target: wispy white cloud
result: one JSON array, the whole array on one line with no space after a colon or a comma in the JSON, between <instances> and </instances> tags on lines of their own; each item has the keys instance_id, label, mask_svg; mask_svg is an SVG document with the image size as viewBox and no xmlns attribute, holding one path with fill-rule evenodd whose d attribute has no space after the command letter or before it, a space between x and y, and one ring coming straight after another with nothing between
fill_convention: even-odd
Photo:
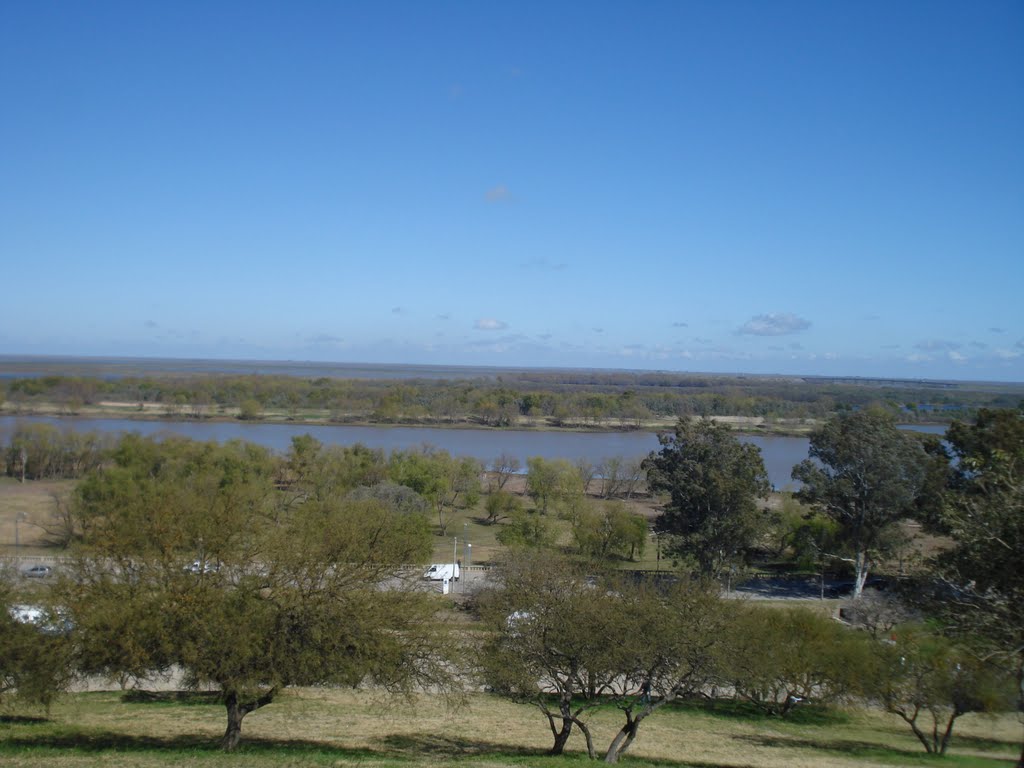
<instances>
[{"instance_id":1,"label":"wispy white cloud","mask_svg":"<svg viewBox=\"0 0 1024 768\"><path fill-rule=\"evenodd\" d=\"M436 319L445 321L449 320L451 316L447 313L442 313L444 314L440 314L436 315Z\"/></svg>"},{"instance_id":2,"label":"wispy white cloud","mask_svg":"<svg viewBox=\"0 0 1024 768\"><path fill-rule=\"evenodd\" d=\"M688 327L688 323L684 322L673 322L671 327L678 328L684 328Z\"/></svg>"},{"instance_id":3,"label":"wispy white cloud","mask_svg":"<svg viewBox=\"0 0 1024 768\"><path fill-rule=\"evenodd\" d=\"M567 268L566 262L553 262L546 258L541 257L529 260L521 263L520 267L524 269L543 271L561 271Z\"/></svg>"},{"instance_id":4,"label":"wispy white cloud","mask_svg":"<svg viewBox=\"0 0 1024 768\"><path fill-rule=\"evenodd\" d=\"M923 340L914 345L916 349L928 352L943 351L947 351L959 349L962 345L952 341L939 339Z\"/></svg>"},{"instance_id":5,"label":"wispy white cloud","mask_svg":"<svg viewBox=\"0 0 1024 768\"><path fill-rule=\"evenodd\" d=\"M989 327L988 330L993 333L1002 334L1006 332L1004 328L998 327Z\"/></svg>"},{"instance_id":6,"label":"wispy white cloud","mask_svg":"<svg viewBox=\"0 0 1024 768\"><path fill-rule=\"evenodd\" d=\"M508 325L506 322L492 318L482 318L477 320L474 326L476 330L497 331L506 329Z\"/></svg>"},{"instance_id":7,"label":"wispy white cloud","mask_svg":"<svg viewBox=\"0 0 1024 768\"><path fill-rule=\"evenodd\" d=\"M800 332L807 329L811 326L811 322L792 313L768 313L754 316L738 329L737 333L744 335L771 336L786 335Z\"/></svg>"},{"instance_id":8,"label":"wispy white cloud","mask_svg":"<svg viewBox=\"0 0 1024 768\"><path fill-rule=\"evenodd\" d=\"M503 184L499 184L485 191L485 201L493 203L507 202L511 200L512 196L507 186Z\"/></svg>"}]
</instances>

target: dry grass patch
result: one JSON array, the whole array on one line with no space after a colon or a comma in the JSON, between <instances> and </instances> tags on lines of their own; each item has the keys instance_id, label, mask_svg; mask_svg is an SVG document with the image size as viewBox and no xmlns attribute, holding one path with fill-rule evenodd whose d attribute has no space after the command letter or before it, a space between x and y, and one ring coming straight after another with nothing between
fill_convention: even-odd
<instances>
[{"instance_id":1,"label":"dry grass patch","mask_svg":"<svg viewBox=\"0 0 1024 768\"><path fill-rule=\"evenodd\" d=\"M45 526L52 522L56 509L56 498L67 499L77 482L73 480L46 481L42 480L19 482L16 478L0 477L0 547L4 547L7 554L14 554L16 516L20 516L17 532L23 554L40 554L46 542Z\"/></svg>"}]
</instances>

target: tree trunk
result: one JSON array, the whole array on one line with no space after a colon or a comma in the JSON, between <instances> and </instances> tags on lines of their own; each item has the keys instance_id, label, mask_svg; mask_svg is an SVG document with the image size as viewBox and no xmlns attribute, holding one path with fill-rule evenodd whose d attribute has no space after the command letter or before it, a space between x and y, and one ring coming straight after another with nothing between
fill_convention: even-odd
<instances>
[{"instance_id":1,"label":"tree trunk","mask_svg":"<svg viewBox=\"0 0 1024 768\"><path fill-rule=\"evenodd\" d=\"M898 715L910 726L914 734L922 744L929 755L933 752L932 746L928 739L927 735L921 731L917 724L917 711L911 719L904 711L896 710L892 710Z\"/></svg>"},{"instance_id":2,"label":"tree trunk","mask_svg":"<svg viewBox=\"0 0 1024 768\"><path fill-rule=\"evenodd\" d=\"M627 716L627 724L623 726L613 739L605 755L604 762L608 764L613 764L617 763L620 756L625 751L635 738L639 722L638 720L633 720Z\"/></svg>"},{"instance_id":3,"label":"tree trunk","mask_svg":"<svg viewBox=\"0 0 1024 768\"><path fill-rule=\"evenodd\" d=\"M868 574L868 564L867 553L863 551L858 551L856 555L855 566L855 581L853 595L854 600L859 599L863 591Z\"/></svg>"},{"instance_id":4,"label":"tree trunk","mask_svg":"<svg viewBox=\"0 0 1024 768\"><path fill-rule=\"evenodd\" d=\"M277 691L276 687L271 689L266 693L251 701L244 703L240 702L237 691L226 691L224 700L227 713L227 727L221 742L222 750L231 751L240 743L242 719L249 713L272 702Z\"/></svg>"},{"instance_id":5,"label":"tree trunk","mask_svg":"<svg viewBox=\"0 0 1024 768\"><path fill-rule=\"evenodd\" d=\"M960 713L955 710L950 716L945 730L942 736L941 741L938 746L937 753L940 755L945 755L949 742L950 742L955 720L959 715Z\"/></svg>"},{"instance_id":6,"label":"tree trunk","mask_svg":"<svg viewBox=\"0 0 1024 768\"><path fill-rule=\"evenodd\" d=\"M587 724L575 717L574 717L573 721L578 727L584 735L586 743L589 759L593 760L596 758L592 735Z\"/></svg>"},{"instance_id":7,"label":"tree trunk","mask_svg":"<svg viewBox=\"0 0 1024 768\"><path fill-rule=\"evenodd\" d=\"M571 720L563 720L561 730L556 730L552 720L552 729L554 736L554 743L548 754L554 756L562 755L566 744L569 738L573 724Z\"/></svg>"},{"instance_id":8,"label":"tree trunk","mask_svg":"<svg viewBox=\"0 0 1024 768\"><path fill-rule=\"evenodd\" d=\"M236 748L240 740L242 720L247 712L246 708L240 705L236 694L232 693L225 696L225 704L227 712L227 727L221 742L222 749L226 751L231 751Z\"/></svg>"},{"instance_id":9,"label":"tree trunk","mask_svg":"<svg viewBox=\"0 0 1024 768\"><path fill-rule=\"evenodd\" d=\"M565 702L560 702L561 718L561 730L556 725L556 716L544 706L540 705L541 710L543 711L548 720L550 729L554 738L554 744L547 754L555 756L561 755L570 736L573 724L573 719L570 712L567 711L567 707Z\"/></svg>"}]
</instances>

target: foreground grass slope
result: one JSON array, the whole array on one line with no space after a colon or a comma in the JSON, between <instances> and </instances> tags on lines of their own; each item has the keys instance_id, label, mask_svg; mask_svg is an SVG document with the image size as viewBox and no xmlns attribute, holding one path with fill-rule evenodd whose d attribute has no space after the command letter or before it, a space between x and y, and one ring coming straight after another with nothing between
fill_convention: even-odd
<instances>
[{"instance_id":1,"label":"foreground grass slope","mask_svg":"<svg viewBox=\"0 0 1024 768\"><path fill-rule=\"evenodd\" d=\"M570 754L556 759L544 756L551 737L537 710L481 694L471 696L466 706L452 712L438 699L423 696L413 703L389 703L370 692L335 689L297 689L247 718L245 739L237 752L227 755L216 748L223 728L222 705L209 695L102 692L71 694L60 701L46 719L39 713L9 711L0 720L0 763L9 766L244 766L425 766L445 762L473 768L521 766L594 765L586 760L582 741L570 741ZM1014 717L989 718L966 715L958 725L956 741L946 759L927 758L909 732L895 717L868 710L829 714L809 709L798 712L791 722L754 715L743 709L720 704L711 708L693 705L665 711L649 719L624 763L637 766L762 766L769 768L930 765L955 767L1012 765L1017 753L1020 725ZM593 730L598 741L607 743L618 724L616 710L595 713Z\"/></svg>"}]
</instances>

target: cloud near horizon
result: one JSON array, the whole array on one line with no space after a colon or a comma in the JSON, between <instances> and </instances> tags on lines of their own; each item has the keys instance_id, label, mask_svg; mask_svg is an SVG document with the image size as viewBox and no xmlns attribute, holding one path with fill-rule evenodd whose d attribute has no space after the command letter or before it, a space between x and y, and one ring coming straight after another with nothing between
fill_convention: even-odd
<instances>
[{"instance_id":1,"label":"cloud near horizon","mask_svg":"<svg viewBox=\"0 0 1024 768\"><path fill-rule=\"evenodd\" d=\"M474 328L478 330L484 330L491 331L504 330L508 328L508 324L506 322L492 318L481 318L476 321Z\"/></svg>"},{"instance_id":2,"label":"cloud near horizon","mask_svg":"<svg viewBox=\"0 0 1024 768\"><path fill-rule=\"evenodd\" d=\"M917 349L928 352L939 351L948 351L960 349L961 344L952 341L939 339L931 339L919 342L913 346Z\"/></svg>"},{"instance_id":3,"label":"cloud near horizon","mask_svg":"<svg viewBox=\"0 0 1024 768\"><path fill-rule=\"evenodd\" d=\"M336 344L345 341L342 337L324 333L306 337L306 342L312 344Z\"/></svg>"},{"instance_id":4,"label":"cloud near horizon","mask_svg":"<svg viewBox=\"0 0 1024 768\"><path fill-rule=\"evenodd\" d=\"M754 316L738 329L737 333L741 335L774 336L793 334L809 329L811 325L810 321L791 313L768 313Z\"/></svg>"}]
</instances>

